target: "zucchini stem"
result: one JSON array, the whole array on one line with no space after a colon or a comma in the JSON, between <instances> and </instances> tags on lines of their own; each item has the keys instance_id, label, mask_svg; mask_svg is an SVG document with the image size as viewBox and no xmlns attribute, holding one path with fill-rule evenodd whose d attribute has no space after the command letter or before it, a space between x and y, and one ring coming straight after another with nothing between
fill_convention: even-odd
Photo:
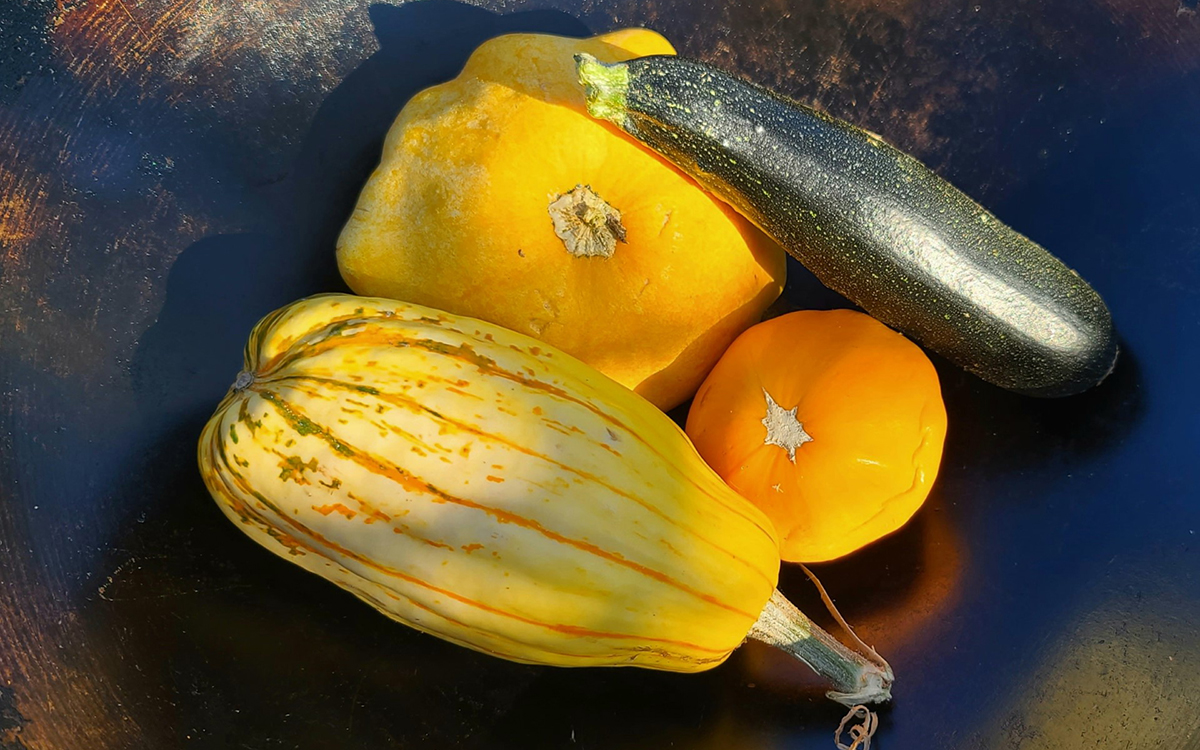
<instances>
[{"instance_id":1,"label":"zucchini stem","mask_svg":"<svg viewBox=\"0 0 1200 750\"><path fill-rule=\"evenodd\" d=\"M628 66L624 63L605 64L586 52L574 55L579 81L584 86L588 113L594 118L607 120L623 128L626 118L626 95L629 85L629 75Z\"/></svg>"},{"instance_id":2,"label":"zucchini stem","mask_svg":"<svg viewBox=\"0 0 1200 750\"><path fill-rule=\"evenodd\" d=\"M888 701L891 697L890 688L894 680L892 669L886 662L874 655L878 662L861 654L853 652L814 623L790 602L776 589L749 633L748 637L781 649L803 662L816 672L832 682L836 690L826 692L827 697L847 706Z\"/></svg>"}]
</instances>

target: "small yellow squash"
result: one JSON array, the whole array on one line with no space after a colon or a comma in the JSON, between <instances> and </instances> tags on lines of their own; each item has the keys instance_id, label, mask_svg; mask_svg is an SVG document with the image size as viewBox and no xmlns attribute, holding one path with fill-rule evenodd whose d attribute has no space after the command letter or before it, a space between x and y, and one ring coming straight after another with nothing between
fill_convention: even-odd
<instances>
[{"instance_id":1,"label":"small yellow squash","mask_svg":"<svg viewBox=\"0 0 1200 750\"><path fill-rule=\"evenodd\" d=\"M838 688L859 698L885 699L891 676L862 663L812 625L774 591L779 564L778 543L771 521L709 470L680 429L651 404L577 360L528 337L476 320L379 298L327 295L296 302L260 321L247 344L245 369L206 426L198 448L204 481L226 515L266 548L336 583L396 620L456 643L516 661L556 665L635 665L690 673L720 664L749 635L783 645L834 677Z\"/></svg>"},{"instance_id":2,"label":"small yellow squash","mask_svg":"<svg viewBox=\"0 0 1200 750\"><path fill-rule=\"evenodd\" d=\"M338 241L337 258L342 275L354 292L401 299L487 320L545 341L581 359L666 410L689 398L731 341L754 322L781 292L785 276L785 253L752 225L668 163L610 127L587 116L572 56L584 51L608 62L675 51L663 37L644 29L628 29L585 40L525 33L495 38L478 47L457 79L423 91L407 103L388 134L380 164L368 181Z\"/></svg>"}]
</instances>

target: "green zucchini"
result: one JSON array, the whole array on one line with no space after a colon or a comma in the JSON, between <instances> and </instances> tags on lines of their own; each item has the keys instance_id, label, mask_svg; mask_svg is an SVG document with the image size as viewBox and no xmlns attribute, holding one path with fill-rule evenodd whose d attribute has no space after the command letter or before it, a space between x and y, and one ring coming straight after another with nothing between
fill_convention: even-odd
<instances>
[{"instance_id":1,"label":"green zucchini","mask_svg":"<svg viewBox=\"0 0 1200 750\"><path fill-rule=\"evenodd\" d=\"M1114 367L1118 350L1109 311L1097 293L1073 271L1033 241L1016 232L915 159L867 132L699 62L671 56L646 57L608 66L582 54L576 58L591 115L613 123L678 166L765 231L825 283L881 320L995 385L1035 396L1065 396L1099 383Z\"/></svg>"}]
</instances>

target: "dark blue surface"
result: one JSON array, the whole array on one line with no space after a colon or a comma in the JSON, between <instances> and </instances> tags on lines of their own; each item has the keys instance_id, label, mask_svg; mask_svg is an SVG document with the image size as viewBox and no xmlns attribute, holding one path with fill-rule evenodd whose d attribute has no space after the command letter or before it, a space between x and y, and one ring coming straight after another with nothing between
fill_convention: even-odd
<instances>
[{"instance_id":1,"label":"dark blue surface","mask_svg":"<svg viewBox=\"0 0 1200 750\"><path fill-rule=\"evenodd\" d=\"M713 672L688 677L635 670L558 670L507 664L414 633L252 545L216 511L194 468L194 443L202 424L238 370L241 344L257 316L304 294L340 289L331 244L377 156L383 132L412 92L452 76L482 39L516 29L578 34L643 23L664 32L686 53L742 73L879 133L922 159L1078 270L1107 300L1123 344L1119 367L1106 383L1082 396L1050 402L1005 393L938 361L951 424L941 476L926 508L902 532L818 573L858 633L887 656L896 670L895 705L884 712L877 748L1195 748L1200 741L1200 388L1200 18L1170 3L1018 2L995 8L947 2L862 4L849 0L747 8L663 2L593 2L582 17L523 6L500 13L441 0L403 5L242 3L242 15L158 2L99 3L33 4L1 9L0 39L11 52L0 78L0 705L0 748L390 748L394 747L827 748L841 712L799 666L753 643ZM794 264L782 308L845 305ZM780 588L814 615L822 607L799 570L785 569Z\"/></svg>"}]
</instances>

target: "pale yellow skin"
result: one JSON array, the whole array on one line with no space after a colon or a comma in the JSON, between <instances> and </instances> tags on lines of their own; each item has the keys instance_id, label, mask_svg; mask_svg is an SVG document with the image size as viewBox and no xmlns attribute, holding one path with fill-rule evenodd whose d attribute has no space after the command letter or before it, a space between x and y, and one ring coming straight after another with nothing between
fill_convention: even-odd
<instances>
[{"instance_id":1,"label":"pale yellow skin","mask_svg":"<svg viewBox=\"0 0 1200 750\"><path fill-rule=\"evenodd\" d=\"M456 643L516 661L567 666L633 665L691 673L718 665L742 642L774 589L779 566L778 541L770 521L708 468L679 429L653 405L570 356L522 335L472 319L378 298L326 295L295 303L263 319L247 344L246 371L207 424L198 448L204 482L226 515L264 547L334 582L398 621Z\"/></svg>"},{"instance_id":2,"label":"pale yellow skin","mask_svg":"<svg viewBox=\"0 0 1200 750\"><path fill-rule=\"evenodd\" d=\"M732 339L755 322L780 293L785 279L785 255L781 248L671 165L614 128L588 116L572 55L585 51L606 62L675 51L665 39L649 30L631 29L583 40L525 33L500 37L480 45L456 79L421 92L406 104L387 136L380 164L367 183L336 245L341 275L355 292L406 300L487 320L546 341L585 361L666 410L690 398ZM582 184L620 212L627 236L610 257L575 257L555 233L549 203Z\"/></svg>"}]
</instances>

